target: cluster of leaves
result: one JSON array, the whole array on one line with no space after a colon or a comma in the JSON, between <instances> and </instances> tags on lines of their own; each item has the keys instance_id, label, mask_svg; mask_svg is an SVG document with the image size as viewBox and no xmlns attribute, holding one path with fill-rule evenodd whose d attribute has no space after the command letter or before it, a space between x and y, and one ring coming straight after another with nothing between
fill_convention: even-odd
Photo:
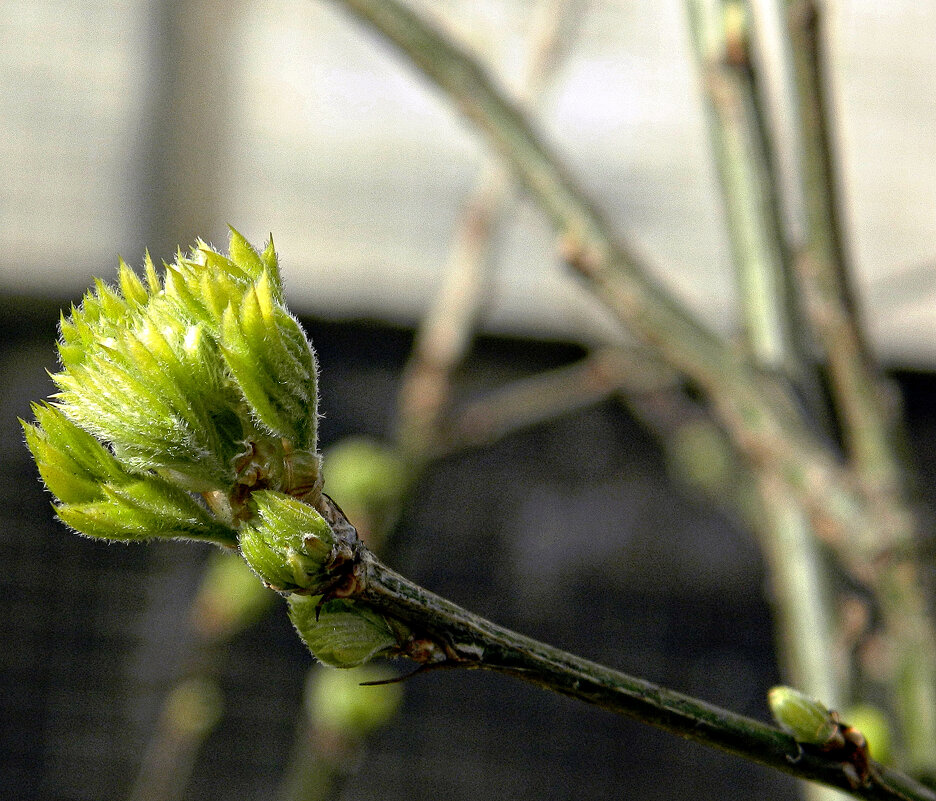
<instances>
[{"instance_id":1,"label":"cluster of leaves","mask_svg":"<svg viewBox=\"0 0 936 801\"><path fill-rule=\"evenodd\" d=\"M207 540L236 548L265 584L283 593L301 593L290 604L290 613L303 639L323 661L344 667L359 664L397 641L381 616L348 600L323 603L313 594L328 585L337 547L335 534L316 506L321 497L321 459L317 451L317 364L310 342L284 304L282 284L272 240L261 253L233 229L227 256L199 241L186 257L180 252L160 275L147 255L142 280L121 260L117 288L99 281L60 323L59 353L62 369L51 377L59 389L52 402L34 405L36 424L23 423L26 438L46 485L57 498L56 513L72 529L92 537L128 541L167 537Z\"/></svg>"},{"instance_id":2,"label":"cluster of leaves","mask_svg":"<svg viewBox=\"0 0 936 801\"><path fill-rule=\"evenodd\" d=\"M51 377L60 390L53 403L34 406L38 426L24 424L27 439L46 484L58 498L57 514L69 525L84 534L112 539L140 539L155 536L185 536L231 542L238 523L236 484L247 482L286 490L282 460L288 452L314 453L316 438L316 361L304 332L283 305L281 281L272 242L259 254L239 233L232 231L228 257L199 242L187 258L179 253L173 265L166 265L162 281L147 255L144 282L123 261L120 265L119 290L100 282L61 320L59 350L62 370ZM214 502L207 509L189 494L198 493Z\"/></svg>"}]
</instances>

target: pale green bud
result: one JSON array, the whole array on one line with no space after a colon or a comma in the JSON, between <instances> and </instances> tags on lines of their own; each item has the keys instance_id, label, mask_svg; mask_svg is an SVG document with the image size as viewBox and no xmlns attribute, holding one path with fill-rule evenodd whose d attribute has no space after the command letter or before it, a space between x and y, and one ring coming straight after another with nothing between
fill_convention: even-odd
<instances>
[{"instance_id":1,"label":"pale green bud","mask_svg":"<svg viewBox=\"0 0 936 801\"><path fill-rule=\"evenodd\" d=\"M97 280L80 305L61 317L59 351L62 369L52 377L59 390L53 406L36 407L37 426L23 424L27 442L51 491L60 499L59 517L84 534L117 539L180 536L234 543L234 530L250 517L249 498L254 488L271 488L315 503L320 491L319 457L316 451L317 415L316 361L307 337L285 307L277 259L272 242L260 253L232 228L229 255L224 256L200 241L187 257L180 254L160 275L147 253L141 279L121 259L117 288ZM289 570L305 576L314 573L300 551L289 553Z\"/></svg>"},{"instance_id":2,"label":"pale green bud","mask_svg":"<svg viewBox=\"0 0 936 801\"><path fill-rule=\"evenodd\" d=\"M88 503L64 504L57 507L57 513L65 523L81 533L94 537L119 540L145 540L157 537L196 539L233 543L234 532L215 518L186 492L155 476L148 476L122 486L101 484L103 500Z\"/></svg>"},{"instance_id":3,"label":"pale green bud","mask_svg":"<svg viewBox=\"0 0 936 801\"><path fill-rule=\"evenodd\" d=\"M275 303L272 280L268 272L264 271L259 279L236 303L231 301L223 315L219 342L226 364L248 402L257 422L273 434L288 439L299 449L314 449L317 433L317 368L313 353L297 321L283 308Z\"/></svg>"},{"instance_id":4,"label":"pale green bud","mask_svg":"<svg viewBox=\"0 0 936 801\"><path fill-rule=\"evenodd\" d=\"M380 653L395 648L398 644L398 638L385 618L376 611L364 605L351 600L333 600L320 605L320 598L292 594L288 599L290 617L297 631L313 655L326 665L339 668L351 668L364 664Z\"/></svg>"},{"instance_id":5,"label":"pale green bud","mask_svg":"<svg viewBox=\"0 0 936 801\"><path fill-rule=\"evenodd\" d=\"M800 743L821 746L828 744L835 738L839 730L838 724L829 709L819 701L811 698L787 686L775 686L768 693L768 701L771 712L778 725Z\"/></svg>"},{"instance_id":6,"label":"pale green bud","mask_svg":"<svg viewBox=\"0 0 936 801\"><path fill-rule=\"evenodd\" d=\"M312 590L329 579L335 556L335 538L329 525L314 508L282 493L268 490L259 490L252 493L251 504L254 514L250 521L243 525L239 533L240 550L248 564L267 585L279 591Z\"/></svg>"}]
</instances>

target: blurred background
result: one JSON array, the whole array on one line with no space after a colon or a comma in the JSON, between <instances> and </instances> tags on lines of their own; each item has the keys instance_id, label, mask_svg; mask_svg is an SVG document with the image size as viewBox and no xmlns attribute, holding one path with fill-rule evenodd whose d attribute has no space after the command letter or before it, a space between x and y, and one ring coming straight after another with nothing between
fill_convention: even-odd
<instances>
[{"instance_id":1,"label":"blurred background","mask_svg":"<svg viewBox=\"0 0 936 801\"><path fill-rule=\"evenodd\" d=\"M58 310L79 298L93 276L114 277L118 254L137 267L147 247L157 260L201 237L223 247L229 223L259 245L271 231L282 260L288 300L313 338L322 366L323 446L360 434L394 437L398 395L414 333L442 284L460 221L492 157L484 141L394 53L327 2L220 0L7 0L0 15L0 417L5 525L0 533L0 782L4 797L30 799L123 799L139 792L140 770L157 762L181 777L177 797L283 798L288 791L310 660L278 607L213 642L208 659L190 610L199 595L207 549L174 543L122 548L79 539L54 522L15 420L49 392ZM549 420L448 455L423 473L385 529L386 560L421 583L495 620L555 644L753 716L765 717L764 693L777 678L767 589L755 539L722 509L686 489L665 453L612 388L573 399ZM729 250L683 3L613 0L567 3L551 60L536 61L555 3L512 0L412 2L473 51L526 106L582 185L680 298L727 336L738 328ZM793 781L498 676L439 672L404 682L400 710L375 734L328 752L340 763L321 798L672 798L691 788L697 798L795 795ZM936 5L841 0L828 6L834 101L857 282L873 347L902 388L925 493L936 466L933 366L936 362L936 221L935 52ZM459 398L579 361L590 347L626 344L627 337L560 264L549 225L530 202L508 195L492 229L474 346L453 380ZM211 721L161 762L153 756L154 733L165 729L167 699L187 675L211 679L200 708ZM786 85L779 52L765 49L776 116L783 121ZM765 5L758 19L769 43L777 24ZM791 144L781 141L781 160L793 160Z\"/></svg>"}]
</instances>

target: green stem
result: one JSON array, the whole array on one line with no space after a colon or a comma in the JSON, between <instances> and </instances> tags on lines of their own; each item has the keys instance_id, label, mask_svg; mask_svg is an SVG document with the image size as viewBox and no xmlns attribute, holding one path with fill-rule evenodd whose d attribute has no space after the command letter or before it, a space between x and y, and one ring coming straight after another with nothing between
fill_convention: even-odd
<instances>
[{"instance_id":1,"label":"green stem","mask_svg":"<svg viewBox=\"0 0 936 801\"><path fill-rule=\"evenodd\" d=\"M776 728L598 664L521 635L478 616L426 590L382 564L370 553L363 549L355 573L355 597L404 622L407 628L425 635L417 644L426 663L479 668L509 674L550 690L632 717L673 733L799 777L842 789L860 798L911 801L936 801L936 794L908 778L876 764L866 784L854 789L836 755L798 746L796 740Z\"/></svg>"},{"instance_id":2,"label":"green stem","mask_svg":"<svg viewBox=\"0 0 936 801\"><path fill-rule=\"evenodd\" d=\"M702 75L710 122L710 131L726 209L727 227L732 244L741 304L753 358L765 368L784 372L793 381L806 373L792 338L791 302L785 291L783 234L771 184L769 147L758 119L750 41L750 19L743 0L691 0L688 4L691 33ZM834 665L841 663L829 625L832 617L821 555L807 516L769 469L761 468L756 477L762 511L759 523L765 554L770 570L789 682L836 708L843 700Z\"/></svg>"},{"instance_id":3,"label":"green stem","mask_svg":"<svg viewBox=\"0 0 936 801\"><path fill-rule=\"evenodd\" d=\"M700 69L710 124L709 129L720 180L747 337L754 359L764 367L791 374L797 374L787 313L790 306L785 290L783 274L783 238L773 206L765 143L758 138L759 129L756 122L746 12L741 0L691 0L688 4L690 27Z\"/></svg>"}]
</instances>

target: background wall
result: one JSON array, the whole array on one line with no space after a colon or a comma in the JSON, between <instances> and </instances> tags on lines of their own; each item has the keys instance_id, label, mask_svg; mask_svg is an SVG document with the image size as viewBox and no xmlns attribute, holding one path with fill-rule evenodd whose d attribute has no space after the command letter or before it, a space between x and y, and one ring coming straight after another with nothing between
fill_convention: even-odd
<instances>
[{"instance_id":1,"label":"background wall","mask_svg":"<svg viewBox=\"0 0 936 801\"><path fill-rule=\"evenodd\" d=\"M283 257L293 306L327 317L369 316L408 324L419 318L439 279L455 224L487 153L486 146L441 97L382 45L323 0L109 0L52 1L11 0L0 27L0 272L0 285L8 291L73 296L96 274L108 274L118 253L138 265L145 247L163 259L198 235L222 244L228 222L259 242L272 230ZM729 256L683 7L681 0L571 0L570 25L560 59L531 106L541 128L612 221L643 249L663 280L712 323L728 333L737 325ZM936 69L936 6L927 3L838 0L829 4L830 51L852 245L872 338L880 354L891 363L930 366L936 362L933 246L936 235L936 139L931 136L936 115L929 79ZM621 335L559 266L547 224L521 197L500 226L493 254L495 277L485 320L488 329L594 342ZM529 54L537 17L553 0L419 1L416 5L474 51L507 87L516 88ZM784 115L786 81L778 61L774 3L756 0L775 112ZM792 131L780 142L784 160L793 159Z\"/></svg>"}]
</instances>

